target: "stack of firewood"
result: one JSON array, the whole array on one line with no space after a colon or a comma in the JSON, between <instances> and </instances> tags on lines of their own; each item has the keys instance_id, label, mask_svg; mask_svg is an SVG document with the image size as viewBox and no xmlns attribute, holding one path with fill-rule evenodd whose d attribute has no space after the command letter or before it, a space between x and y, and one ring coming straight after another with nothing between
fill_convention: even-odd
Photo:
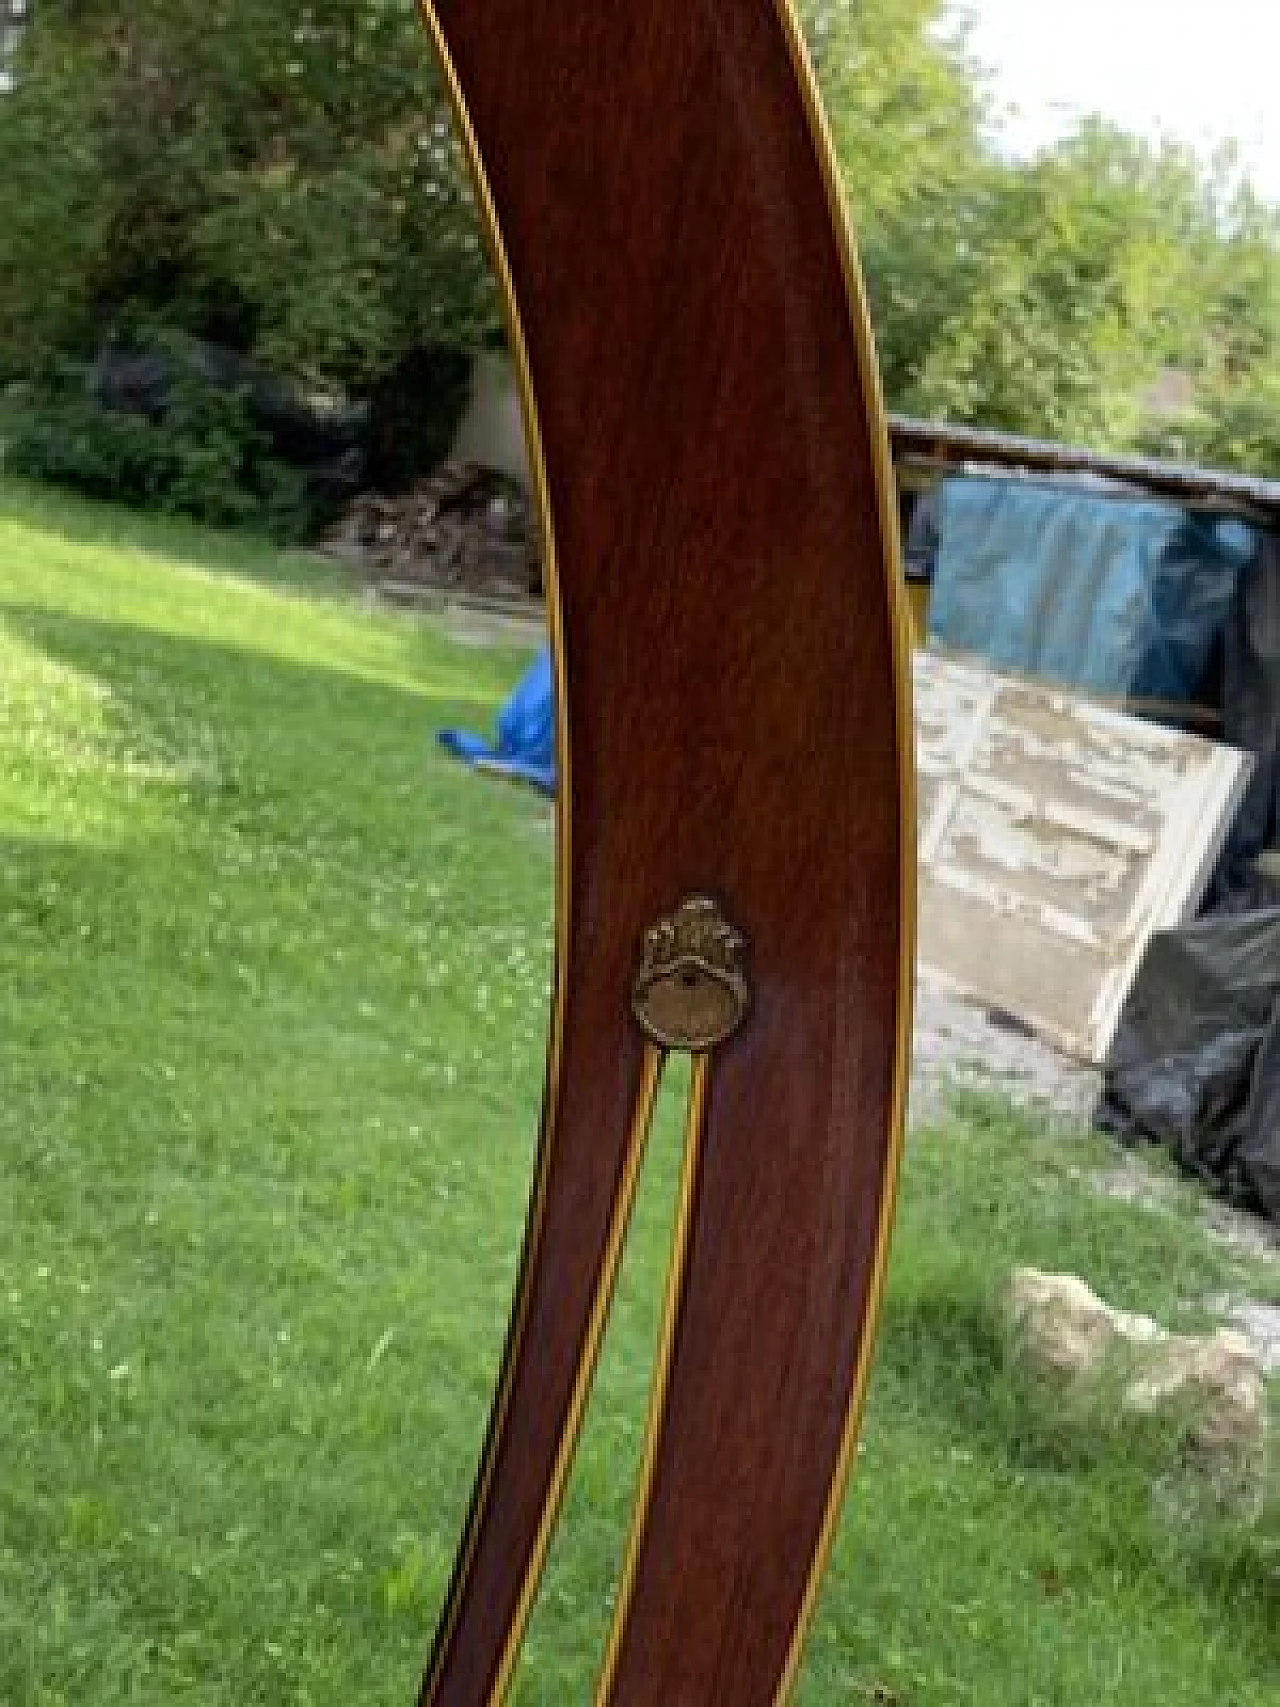
<instances>
[{"instance_id":1,"label":"stack of firewood","mask_svg":"<svg viewBox=\"0 0 1280 1707\"><path fill-rule=\"evenodd\" d=\"M323 550L356 565L376 587L394 597L412 597L414 593L447 592L481 599L522 600L542 594L542 575L535 528L526 498L501 475L467 464L447 462L408 492L391 498L371 491L358 496L324 538Z\"/></svg>"}]
</instances>

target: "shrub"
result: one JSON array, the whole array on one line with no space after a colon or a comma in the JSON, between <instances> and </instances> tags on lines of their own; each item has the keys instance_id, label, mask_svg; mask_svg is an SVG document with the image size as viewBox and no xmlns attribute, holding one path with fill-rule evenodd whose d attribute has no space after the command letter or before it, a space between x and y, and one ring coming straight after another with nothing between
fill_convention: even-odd
<instances>
[{"instance_id":1,"label":"shrub","mask_svg":"<svg viewBox=\"0 0 1280 1707\"><path fill-rule=\"evenodd\" d=\"M92 496L187 515L209 524L253 528L284 542L306 538L324 519L324 502L303 473L272 455L268 439L251 418L243 392L220 389L178 368L163 412L150 416L106 407L87 394L84 373L64 366L47 381L18 397L11 407L4 466L12 472L66 486Z\"/></svg>"}]
</instances>

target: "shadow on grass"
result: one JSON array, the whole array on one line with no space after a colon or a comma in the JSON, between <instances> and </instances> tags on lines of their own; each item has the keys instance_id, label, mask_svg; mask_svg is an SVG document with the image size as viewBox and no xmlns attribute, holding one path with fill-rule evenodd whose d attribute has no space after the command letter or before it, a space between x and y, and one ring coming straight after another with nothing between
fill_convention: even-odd
<instances>
[{"instance_id":1,"label":"shadow on grass","mask_svg":"<svg viewBox=\"0 0 1280 1707\"><path fill-rule=\"evenodd\" d=\"M175 516L152 513L88 498L65 490L5 475L0 481L0 519L7 517L80 546L106 547L173 559L208 572L250 580L272 590L302 592L312 597L346 599L360 586L359 580L350 568L314 549L281 547L266 537L245 532L218 530Z\"/></svg>"},{"instance_id":2,"label":"shadow on grass","mask_svg":"<svg viewBox=\"0 0 1280 1707\"><path fill-rule=\"evenodd\" d=\"M40 652L107 686L109 718L143 758L173 759L200 740L276 758L296 770L314 768L317 777L339 767L349 788L353 762L376 777L385 754L403 760L409 742L435 775L476 780L440 755L433 738L437 727L457 721L486 725L515 675L511 661L496 653L459 653L426 637L414 687L400 686L333 662L293 660L253 645L175 634L161 629L56 612L34 605L0 603L0 620ZM222 776L221 786L234 793L234 777Z\"/></svg>"},{"instance_id":3,"label":"shadow on grass","mask_svg":"<svg viewBox=\"0 0 1280 1707\"><path fill-rule=\"evenodd\" d=\"M895 1404L909 1409L916 1421L947 1440L962 1439L966 1447L997 1468L1078 1471L1097 1467L1102 1449L1098 1441L1064 1428L1030 1383L1011 1365L1004 1332L995 1303L975 1296L939 1292L908 1298L888 1298L876 1367Z\"/></svg>"}]
</instances>

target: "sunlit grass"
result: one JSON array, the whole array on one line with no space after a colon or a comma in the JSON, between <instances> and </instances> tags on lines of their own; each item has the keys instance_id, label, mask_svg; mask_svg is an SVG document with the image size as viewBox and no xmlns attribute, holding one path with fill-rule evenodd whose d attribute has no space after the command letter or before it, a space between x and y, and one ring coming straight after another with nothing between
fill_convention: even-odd
<instances>
[{"instance_id":1,"label":"sunlit grass","mask_svg":"<svg viewBox=\"0 0 1280 1707\"><path fill-rule=\"evenodd\" d=\"M398 1704L411 1701L471 1488L514 1275L542 1083L551 936L552 845L546 808L526 794L474 780L436 754L433 731L445 721L487 722L523 662L518 651L459 649L428 624L367 610L332 568L204 533L0 487L0 1155L0 1702L18 1707L187 1703ZM1152 1492L1170 1472L1172 1443L1061 1416L1006 1366L996 1300L1013 1263L1076 1268L1117 1302L1190 1322L1212 1293L1276 1282L1206 1240L1183 1193L1147 1209L1097 1196L1102 1147L973 1099L911 1142L887 1317L860 1464L801 1694L804 1703L996 1704L1271 1704L1280 1698L1280 1589L1275 1518L1179 1517ZM671 1110L657 1134L593 1414L516 1696L525 1704L588 1701L632 1491L677 1155Z\"/></svg>"}]
</instances>

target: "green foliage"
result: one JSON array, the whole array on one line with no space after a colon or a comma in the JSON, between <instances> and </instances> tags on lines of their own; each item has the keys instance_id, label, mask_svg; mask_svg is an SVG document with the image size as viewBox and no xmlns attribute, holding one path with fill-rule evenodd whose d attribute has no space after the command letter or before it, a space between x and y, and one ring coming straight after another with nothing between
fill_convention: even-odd
<instances>
[{"instance_id":1,"label":"green foliage","mask_svg":"<svg viewBox=\"0 0 1280 1707\"><path fill-rule=\"evenodd\" d=\"M1144 400L1167 370L1188 375L1202 396L1201 447L1216 460L1280 471L1269 414L1280 352L1280 223L1275 212L1236 184L1230 156L1205 164L1182 146L1148 144L1094 118L1028 163L1012 162L991 150L983 76L968 56L964 32L940 0L813 0L804 11L862 249L888 402L907 413L1122 448L1151 435Z\"/></svg>"},{"instance_id":2,"label":"green foliage","mask_svg":"<svg viewBox=\"0 0 1280 1707\"><path fill-rule=\"evenodd\" d=\"M5 174L0 235L0 376L31 373L54 354L88 356L103 340L140 320L227 343L299 378L360 391L410 351L440 344L473 347L494 332L495 302L469 190L423 32L409 0L322 0L283 9L267 0L221 0L195 9L176 0L136 0L127 8L67 0L45 0L25 41L18 88L0 103L0 152Z\"/></svg>"},{"instance_id":3,"label":"green foliage","mask_svg":"<svg viewBox=\"0 0 1280 1707\"><path fill-rule=\"evenodd\" d=\"M1280 477L1280 376L1272 373L1254 385L1228 395L1210 399L1202 412L1206 425L1197 450L1201 460L1225 467L1236 467L1272 478Z\"/></svg>"},{"instance_id":4,"label":"green foliage","mask_svg":"<svg viewBox=\"0 0 1280 1707\"><path fill-rule=\"evenodd\" d=\"M498 337L498 306L463 161L413 0L216 0L197 8L178 0L43 0L22 44L17 89L0 100L0 382L41 374L54 359L88 359L106 341L158 327L226 344L305 384L381 402L388 481L401 484L437 453L458 389L441 367L438 414L416 446L405 429L417 390L399 385L442 350L474 350ZM861 245L888 401L902 411L1113 446L1186 442L1210 458L1276 472L1273 375L1280 367L1280 227L1277 212L1237 185L1230 158L1205 164L1180 147L1148 145L1094 119L1029 163L1012 162L993 148L987 86L968 49L962 14L940 0L800 0ZM1147 420L1146 398L1169 370L1191 380L1197 405L1186 421Z\"/></svg>"},{"instance_id":5,"label":"green foliage","mask_svg":"<svg viewBox=\"0 0 1280 1707\"><path fill-rule=\"evenodd\" d=\"M1151 417L1143 425L1142 444L1151 451L1280 478L1280 225L1280 211L1261 202L1246 186L1230 196L1221 216L1222 241L1209 248L1203 263L1210 306L1182 363L1197 382L1193 405L1181 414Z\"/></svg>"},{"instance_id":6,"label":"green foliage","mask_svg":"<svg viewBox=\"0 0 1280 1707\"><path fill-rule=\"evenodd\" d=\"M1094 121L1023 169L994 166L987 173L982 247L974 253L966 292L952 292L947 322L915 371L913 404L919 411L1012 430L1112 445L1131 443L1140 418L1142 396L1187 349L1195 303L1198 254L1213 241L1214 214L1191 159L1175 148L1156 149Z\"/></svg>"},{"instance_id":7,"label":"green foliage","mask_svg":"<svg viewBox=\"0 0 1280 1707\"><path fill-rule=\"evenodd\" d=\"M251 527L280 540L299 540L312 531L320 513L303 476L271 455L267 440L252 420L243 393L216 388L178 366L167 406L157 419L107 408L88 395L81 370L63 366L54 384L9 407L3 465L14 473L66 486L92 496L191 517L214 525Z\"/></svg>"},{"instance_id":8,"label":"green foliage","mask_svg":"<svg viewBox=\"0 0 1280 1707\"><path fill-rule=\"evenodd\" d=\"M838 157L843 167L848 201L869 291L885 388L892 407L924 407L916 377L921 364L955 315L962 315L972 287L973 257L982 240L982 194L988 169L981 133L984 105L980 76L967 57L962 34L943 33L945 10L941 0L814 0L802 9Z\"/></svg>"},{"instance_id":9,"label":"green foliage","mask_svg":"<svg viewBox=\"0 0 1280 1707\"><path fill-rule=\"evenodd\" d=\"M1280 379L1266 375L1253 384L1240 389L1209 393L1197 406L1180 413L1150 418L1143 424L1139 447L1149 454L1216 467L1236 469L1273 479L1280 477Z\"/></svg>"}]
</instances>

